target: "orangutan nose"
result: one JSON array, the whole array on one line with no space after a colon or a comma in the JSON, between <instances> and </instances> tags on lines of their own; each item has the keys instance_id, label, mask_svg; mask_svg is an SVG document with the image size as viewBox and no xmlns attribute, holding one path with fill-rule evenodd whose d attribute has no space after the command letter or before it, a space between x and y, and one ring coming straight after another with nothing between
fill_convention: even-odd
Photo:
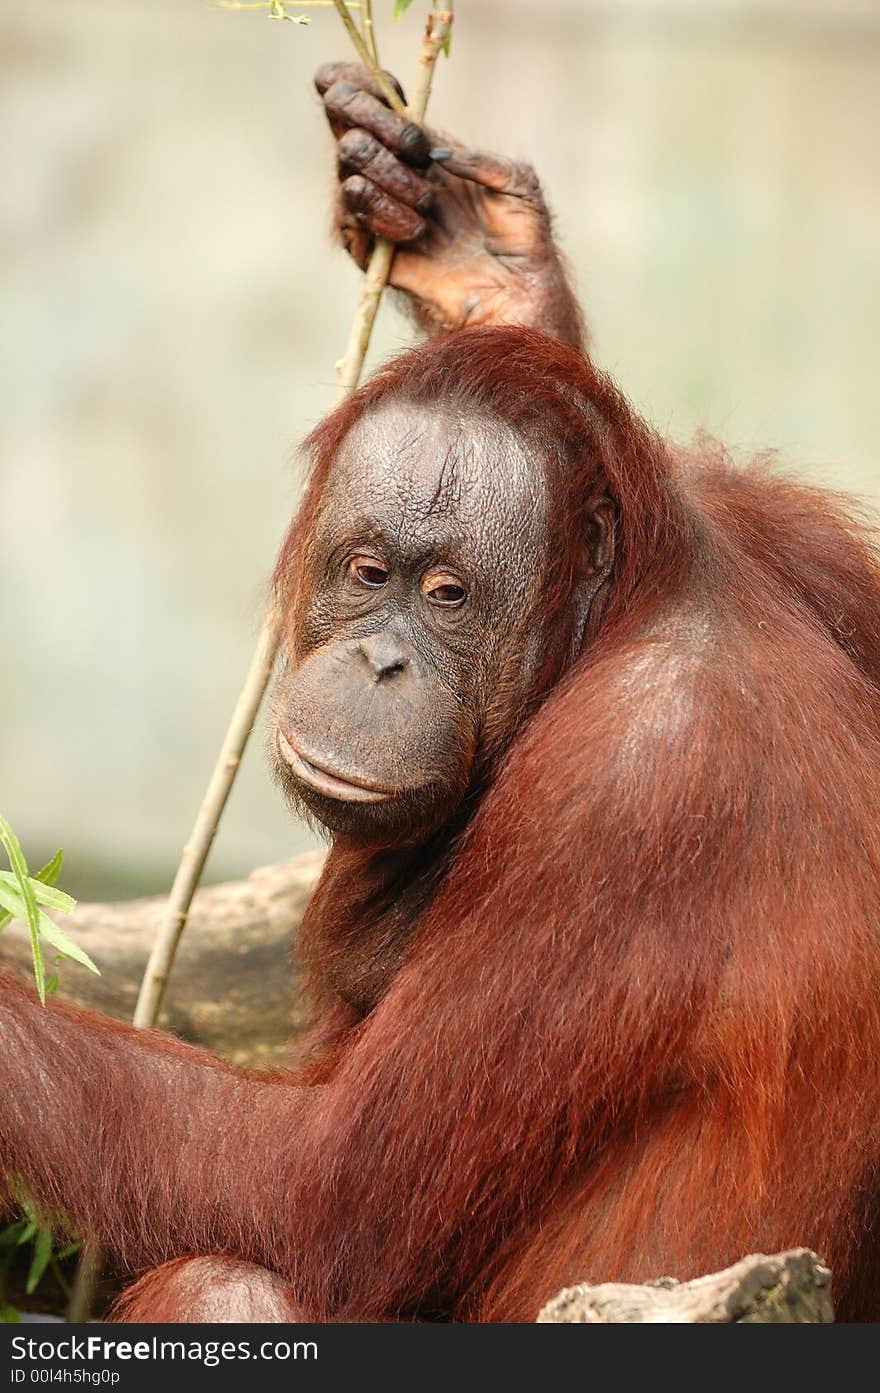
<instances>
[{"instance_id":1,"label":"orangutan nose","mask_svg":"<svg viewBox=\"0 0 880 1393\"><path fill-rule=\"evenodd\" d=\"M392 635L385 633L380 633L359 640L358 647L377 683L403 673L410 665L411 660L409 646Z\"/></svg>"}]
</instances>

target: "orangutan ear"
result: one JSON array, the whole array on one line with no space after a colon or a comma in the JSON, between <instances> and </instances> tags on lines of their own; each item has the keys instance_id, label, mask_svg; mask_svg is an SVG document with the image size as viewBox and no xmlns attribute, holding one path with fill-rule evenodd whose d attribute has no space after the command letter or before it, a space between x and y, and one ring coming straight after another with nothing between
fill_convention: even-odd
<instances>
[{"instance_id":1,"label":"orangutan ear","mask_svg":"<svg viewBox=\"0 0 880 1393\"><path fill-rule=\"evenodd\" d=\"M580 576L572 595L574 618L572 656L573 660L581 650L589 617L595 598L611 574L614 562L617 521L617 510L612 500L603 494L591 504L587 513L584 535L585 544Z\"/></svg>"},{"instance_id":2,"label":"orangutan ear","mask_svg":"<svg viewBox=\"0 0 880 1393\"><path fill-rule=\"evenodd\" d=\"M603 495L591 507L587 516L586 534L587 552L587 574L594 582L594 590L606 580L612 569L614 560L616 535L617 511L611 499Z\"/></svg>"}]
</instances>

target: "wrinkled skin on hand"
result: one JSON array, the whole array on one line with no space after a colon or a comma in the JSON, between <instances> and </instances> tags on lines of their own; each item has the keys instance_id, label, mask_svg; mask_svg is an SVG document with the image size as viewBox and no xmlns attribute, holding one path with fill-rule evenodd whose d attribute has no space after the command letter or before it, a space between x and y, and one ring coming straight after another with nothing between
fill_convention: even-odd
<instances>
[{"instance_id":1,"label":"wrinkled skin on hand","mask_svg":"<svg viewBox=\"0 0 880 1393\"><path fill-rule=\"evenodd\" d=\"M537 327L574 346L582 347L585 330L553 239L551 222L538 179L530 166L465 148L446 137L425 131L390 109L366 69L355 63L332 63L321 66L314 80L337 144L338 193L335 220L339 239L361 267L365 267L377 236L397 244L390 284L407 295L418 323L430 333L475 326L514 323ZM430 150L440 149L447 158L431 159Z\"/></svg>"}]
</instances>

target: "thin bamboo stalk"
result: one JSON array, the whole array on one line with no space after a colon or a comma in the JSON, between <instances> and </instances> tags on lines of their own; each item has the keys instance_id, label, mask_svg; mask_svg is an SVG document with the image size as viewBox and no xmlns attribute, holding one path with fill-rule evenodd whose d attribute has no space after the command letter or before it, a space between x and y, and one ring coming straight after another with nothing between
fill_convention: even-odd
<instances>
[{"instance_id":1,"label":"thin bamboo stalk","mask_svg":"<svg viewBox=\"0 0 880 1393\"><path fill-rule=\"evenodd\" d=\"M190 909L274 667L280 641L280 626L272 609L264 618L255 650L189 839L185 844L171 890L166 913L155 939L140 988L133 1020L135 1026L148 1029L156 1025L178 947ZM369 67L392 108L421 124L428 104L435 62L447 40L452 22L452 7L430 14L419 58L419 74L414 101L407 109L380 70L369 0L365 0L369 39L366 44L343 0L332 0L363 62ZM394 252L393 244L380 240L371 256L344 357L337 366L338 402L358 385L381 295L388 279ZM94 1245L83 1250L71 1305L82 1320L90 1312L103 1265L102 1251Z\"/></svg>"},{"instance_id":2,"label":"thin bamboo stalk","mask_svg":"<svg viewBox=\"0 0 880 1393\"><path fill-rule=\"evenodd\" d=\"M395 250L392 242L379 238L373 250L366 271L359 301L350 332L345 352L337 364L338 402L357 386L362 371L382 293L388 283ZM419 68L414 98L404 113L419 125L423 122L430 96L436 61L447 42L453 20L452 5L448 9L432 11L428 18L419 58ZM339 7L344 10L343 0L337 0ZM378 69L374 69L374 76L379 77Z\"/></svg>"},{"instance_id":3,"label":"thin bamboo stalk","mask_svg":"<svg viewBox=\"0 0 880 1393\"><path fill-rule=\"evenodd\" d=\"M362 62L370 71L389 105L399 114L406 115L406 107L399 95L378 65L378 59L374 57L370 47L358 28L343 0L334 0L336 10Z\"/></svg>"},{"instance_id":4,"label":"thin bamboo stalk","mask_svg":"<svg viewBox=\"0 0 880 1393\"><path fill-rule=\"evenodd\" d=\"M365 42L370 53L372 62L377 69L379 65L379 58L373 18L372 0L363 0L362 9L362 22Z\"/></svg>"},{"instance_id":5,"label":"thin bamboo stalk","mask_svg":"<svg viewBox=\"0 0 880 1393\"><path fill-rule=\"evenodd\" d=\"M150 1028L156 1024L179 942L185 926L192 899L199 882L265 692L272 675L279 642L277 625L271 612L264 619L255 651L223 741L206 791L189 839L184 847L170 894L167 913L153 946L141 985L133 1020L137 1027Z\"/></svg>"},{"instance_id":6,"label":"thin bamboo stalk","mask_svg":"<svg viewBox=\"0 0 880 1393\"><path fill-rule=\"evenodd\" d=\"M271 611L263 622L255 651L190 836L184 847L169 897L167 913L154 944L141 985L133 1023L144 1029L156 1025L180 938L184 930L192 899L198 885L274 667L279 643L279 626ZM337 366L338 400L343 399L359 381L381 295L387 283L394 252L393 244L380 238L371 256L345 354ZM429 99L436 60L446 42L452 21L452 10L433 11L429 17L419 57L419 72L413 103L403 111L419 124L423 120ZM359 52L364 44L343 1L334 0L348 31L356 35ZM366 54L368 65L379 76L370 54Z\"/></svg>"},{"instance_id":7,"label":"thin bamboo stalk","mask_svg":"<svg viewBox=\"0 0 880 1393\"><path fill-rule=\"evenodd\" d=\"M67 1308L67 1320L72 1323L81 1323L88 1320L93 1305L96 1286L100 1278L103 1265L103 1253L99 1246L86 1242L80 1250L79 1259Z\"/></svg>"}]
</instances>

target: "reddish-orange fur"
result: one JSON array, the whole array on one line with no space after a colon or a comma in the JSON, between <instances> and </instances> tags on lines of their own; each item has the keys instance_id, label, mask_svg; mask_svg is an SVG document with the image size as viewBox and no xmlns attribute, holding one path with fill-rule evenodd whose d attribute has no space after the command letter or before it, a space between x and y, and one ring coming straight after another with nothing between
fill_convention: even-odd
<instances>
[{"instance_id":1,"label":"reddish-orange fur","mask_svg":"<svg viewBox=\"0 0 880 1393\"><path fill-rule=\"evenodd\" d=\"M590 622L583 650L516 735L473 817L414 900L373 913L367 892L377 859L351 849L334 851L304 935L314 990L328 1018L312 1075L266 1077L239 1073L195 1050L57 1006L42 1011L22 989L3 983L0 1158L48 1202L63 1207L136 1267L184 1255L228 1254L283 1276L293 1309L310 1319L531 1320L556 1289L575 1280L687 1278L753 1252L807 1243L832 1263L840 1315L856 1320L880 1317L876 1279L880 1082L880 574L869 537L830 496L775 478L762 462L737 472L714 445L676 452L655 437L584 358L531 330L472 330L414 351L362 390L315 433L312 485L278 573L291 609L314 510L339 443L358 415L390 393L417 403L444 397L505 420L563 463L557 564L543 601L562 626L578 521L602 488L619 508L616 576ZM180 1264L136 1288L125 1314L131 1319L199 1318ZM358 953L379 982L376 1006L362 1019L339 1005L332 987ZM264 1318L290 1318L269 1278Z\"/></svg>"}]
</instances>

